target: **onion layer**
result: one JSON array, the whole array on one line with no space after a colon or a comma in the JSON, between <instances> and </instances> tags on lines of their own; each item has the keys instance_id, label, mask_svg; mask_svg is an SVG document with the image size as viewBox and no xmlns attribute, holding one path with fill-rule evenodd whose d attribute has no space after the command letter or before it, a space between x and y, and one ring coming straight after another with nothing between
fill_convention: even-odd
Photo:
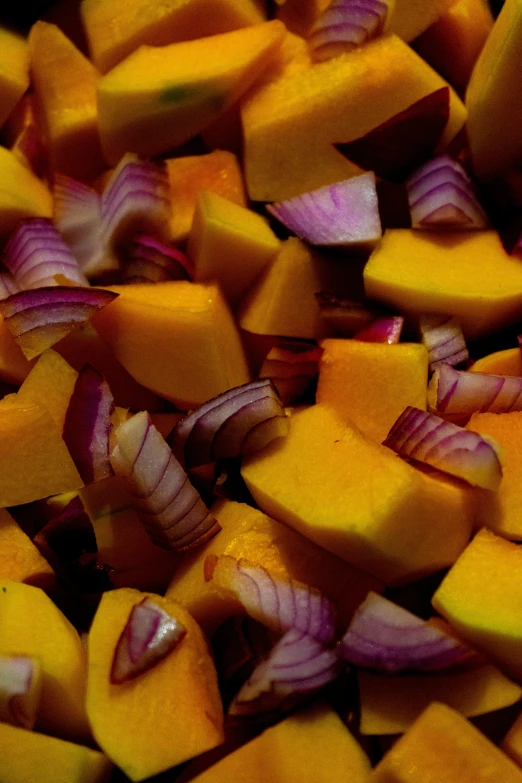
<instances>
[{"instance_id":1,"label":"onion layer","mask_svg":"<svg viewBox=\"0 0 522 783\"><path fill-rule=\"evenodd\" d=\"M0 657L0 721L31 730L35 724L41 688L40 668L36 660L25 656L1 656Z\"/></svg>"},{"instance_id":2,"label":"onion layer","mask_svg":"<svg viewBox=\"0 0 522 783\"><path fill-rule=\"evenodd\" d=\"M452 475L462 479L475 486L494 491L498 490L502 477L502 468L499 449L493 441L422 410L409 406L397 420L383 443L401 455L423 462Z\"/></svg>"},{"instance_id":3,"label":"onion layer","mask_svg":"<svg viewBox=\"0 0 522 783\"><path fill-rule=\"evenodd\" d=\"M343 53L363 44L382 33L388 12L387 3L380 0L334 0L320 16L313 28L309 37L309 43L314 61L320 62Z\"/></svg>"},{"instance_id":4,"label":"onion layer","mask_svg":"<svg viewBox=\"0 0 522 783\"><path fill-rule=\"evenodd\" d=\"M370 324L354 334L354 339L369 342L376 342L390 344L395 344L399 342L404 323L404 316L391 316L378 318Z\"/></svg>"},{"instance_id":5,"label":"onion layer","mask_svg":"<svg viewBox=\"0 0 522 783\"><path fill-rule=\"evenodd\" d=\"M433 375L428 388L428 402L430 410L437 412L449 419L456 421L466 421L474 412L482 412L501 413L522 410L522 378L515 376L502 376L456 370L448 364L442 364Z\"/></svg>"},{"instance_id":6,"label":"onion layer","mask_svg":"<svg viewBox=\"0 0 522 783\"><path fill-rule=\"evenodd\" d=\"M315 297L320 309L320 316L334 327L337 333L342 336L351 337L377 319L381 311L362 302L336 296L326 291L316 292Z\"/></svg>"},{"instance_id":7,"label":"onion layer","mask_svg":"<svg viewBox=\"0 0 522 783\"><path fill-rule=\"evenodd\" d=\"M193 276L193 268L187 256L174 246L146 234L140 234L135 236L130 246L128 259L124 268L122 278L124 283L156 283L174 280L190 280Z\"/></svg>"},{"instance_id":8,"label":"onion layer","mask_svg":"<svg viewBox=\"0 0 522 783\"><path fill-rule=\"evenodd\" d=\"M5 299L15 293L19 292L20 288L16 283L13 277L10 273L0 273L0 300Z\"/></svg>"},{"instance_id":9,"label":"onion layer","mask_svg":"<svg viewBox=\"0 0 522 783\"><path fill-rule=\"evenodd\" d=\"M432 372L440 368L442 364L456 365L467 360L469 356L462 330L457 319L442 315L424 315L419 318L419 326L422 342L428 350L429 367Z\"/></svg>"},{"instance_id":10,"label":"onion layer","mask_svg":"<svg viewBox=\"0 0 522 783\"><path fill-rule=\"evenodd\" d=\"M269 378L276 388L283 406L298 404L317 376L319 364L323 351L315 344L298 340L285 340L274 346L267 355L260 369L259 375L260 379Z\"/></svg>"}]
</instances>

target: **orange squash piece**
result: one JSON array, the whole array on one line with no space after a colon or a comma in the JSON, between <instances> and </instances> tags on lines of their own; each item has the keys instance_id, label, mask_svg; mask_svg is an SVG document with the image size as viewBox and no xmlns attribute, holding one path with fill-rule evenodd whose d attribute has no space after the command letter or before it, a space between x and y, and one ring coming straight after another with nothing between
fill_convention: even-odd
<instances>
[{"instance_id":1,"label":"orange squash piece","mask_svg":"<svg viewBox=\"0 0 522 783\"><path fill-rule=\"evenodd\" d=\"M8 328L5 324L3 317L0 317L0 379L9 383L16 385L20 385L27 376L31 368L31 364L23 354L20 348L15 341L13 336Z\"/></svg>"},{"instance_id":2,"label":"orange squash piece","mask_svg":"<svg viewBox=\"0 0 522 783\"><path fill-rule=\"evenodd\" d=\"M519 767L522 767L522 715L519 715L508 731L501 744L501 748L508 756L512 758Z\"/></svg>"},{"instance_id":3,"label":"orange squash piece","mask_svg":"<svg viewBox=\"0 0 522 783\"><path fill-rule=\"evenodd\" d=\"M390 31L394 33L408 43L415 39L442 16L452 5L456 0L396 0L389 24Z\"/></svg>"},{"instance_id":4,"label":"orange squash piece","mask_svg":"<svg viewBox=\"0 0 522 783\"><path fill-rule=\"evenodd\" d=\"M14 230L20 220L33 217L42 217L51 218L53 214L53 203L52 196L45 183L38 179L27 166L20 162L14 153L0 145L0 238L7 239Z\"/></svg>"},{"instance_id":5,"label":"orange squash piece","mask_svg":"<svg viewBox=\"0 0 522 783\"><path fill-rule=\"evenodd\" d=\"M520 348L512 348L495 352L479 359L474 363L470 369L473 372L513 376L522 376L522 352Z\"/></svg>"},{"instance_id":6,"label":"orange squash piece","mask_svg":"<svg viewBox=\"0 0 522 783\"><path fill-rule=\"evenodd\" d=\"M306 37L310 31L313 25L322 12L328 7L330 0L277 0L277 18L284 22L290 32Z\"/></svg>"},{"instance_id":7,"label":"orange squash piece","mask_svg":"<svg viewBox=\"0 0 522 783\"><path fill-rule=\"evenodd\" d=\"M223 742L223 715L214 666L201 631L189 614L175 601L130 589L121 589L103 594L88 637L89 669L87 696L87 710L95 739L108 756L134 781L139 781L183 762ZM132 608L148 597L183 625L187 632L176 648L149 670L135 678L119 684L111 684L110 675L115 649Z\"/></svg>"},{"instance_id":8,"label":"orange squash piece","mask_svg":"<svg viewBox=\"0 0 522 783\"><path fill-rule=\"evenodd\" d=\"M4 27L0 27L0 127L4 125L10 114L29 86L29 55L27 41L20 35Z\"/></svg>"},{"instance_id":9,"label":"orange squash piece","mask_svg":"<svg viewBox=\"0 0 522 783\"><path fill-rule=\"evenodd\" d=\"M44 407L56 424L58 433L62 434L66 414L78 375L62 356L50 348L40 356L17 393L16 400L21 403L32 403Z\"/></svg>"},{"instance_id":10,"label":"orange squash piece","mask_svg":"<svg viewBox=\"0 0 522 783\"><path fill-rule=\"evenodd\" d=\"M55 585L55 576L53 570L47 561L40 553L29 537L23 531L6 509L0 509L0 578L14 581L18 581L33 585L47 591L52 590Z\"/></svg>"}]
</instances>

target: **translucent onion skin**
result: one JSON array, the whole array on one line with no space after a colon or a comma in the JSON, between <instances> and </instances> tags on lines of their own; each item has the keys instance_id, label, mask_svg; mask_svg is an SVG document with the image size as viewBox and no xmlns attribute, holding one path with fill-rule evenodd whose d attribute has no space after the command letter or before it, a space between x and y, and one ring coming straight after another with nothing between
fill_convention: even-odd
<instances>
[{"instance_id":1,"label":"translucent onion skin","mask_svg":"<svg viewBox=\"0 0 522 783\"><path fill-rule=\"evenodd\" d=\"M522 378L515 376L503 376L457 370L444 362L434 373L428 387L428 399L429 409L452 421L466 422L474 412L502 413L522 410Z\"/></svg>"},{"instance_id":2,"label":"translucent onion skin","mask_svg":"<svg viewBox=\"0 0 522 783\"><path fill-rule=\"evenodd\" d=\"M157 545L165 549L180 552L202 545L220 530L220 526L209 512L195 488L163 438L153 425L147 412L140 412L121 424L113 431L112 438L114 445L110 457L112 467L116 475L122 475L126 480L132 502L151 540Z\"/></svg>"},{"instance_id":3,"label":"translucent onion skin","mask_svg":"<svg viewBox=\"0 0 522 783\"><path fill-rule=\"evenodd\" d=\"M126 625L117 643L112 665L110 679L112 683L118 684L134 678L150 669L163 659L176 648L186 634L186 628L175 618L170 615L151 599L145 598L141 603L133 607Z\"/></svg>"},{"instance_id":4,"label":"translucent onion skin","mask_svg":"<svg viewBox=\"0 0 522 783\"><path fill-rule=\"evenodd\" d=\"M284 436L288 433L288 420L275 387L269 379L262 379L231 389L208 401L192 412L182 418L169 436L168 441L178 460L188 468L196 467L222 459L233 458L259 450L276 438Z\"/></svg>"},{"instance_id":5,"label":"translucent onion skin","mask_svg":"<svg viewBox=\"0 0 522 783\"><path fill-rule=\"evenodd\" d=\"M321 62L341 54L365 43L381 34L384 27L388 11L387 3L380 0L334 0L321 15L314 26L309 37L312 59L316 62Z\"/></svg>"},{"instance_id":6,"label":"translucent onion skin","mask_svg":"<svg viewBox=\"0 0 522 783\"><path fill-rule=\"evenodd\" d=\"M36 694L37 698L31 698L31 691L36 673L37 664L32 658L19 655L1 655L0 660L0 721L31 730L35 724L39 693Z\"/></svg>"},{"instance_id":7,"label":"translucent onion skin","mask_svg":"<svg viewBox=\"0 0 522 783\"><path fill-rule=\"evenodd\" d=\"M420 671L432 671L447 668L474 658L476 654L466 645L454 637L447 634L437 627L426 622L405 609L374 592L370 592L363 603L358 607L348 628L340 643L339 655L351 664L380 671L394 673L411 670Z\"/></svg>"},{"instance_id":8,"label":"translucent onion skin","mask_svg":"<svg viewBox=\"0 0 522 783\"><path fill-rule=\"evenodd\" d=\"M378 318L367 326L355 333L354 338L360 341L391 344L399 343L404 323L404 316L391 316L389 317Z\"/></svg>"},{"instance_id":9,"label":"translucent onion skin","mask_svg":"<svg viewBox=\"0 0 522 783\"><path fill-rule=\"evenodd\" d=\"M464 336L458 320L450 316L432 314L421 316L419 320L419 328L422 342L428 350L429 369L432 373L444 364L454 366L469 360L469 355Z\"/></svg>"},{"instance_id":10,"label":"translucent onion skin","mask_svg":"<svg viewBox=\"0 0 522 783\"><path fill-rule=\"evenodd\" d=\"M498 490L502 477L502 468L499 449L493 441L422 410L409 406L395 422L383 444L403 456L422 462L466 481L471 485L494 491Z\"/></svg>"},{"instance_id":11,"label":"translucent onion skin","mask_svg":"<svg viewBox=\"0 0 522 783\"><path fill-rule=\"evenodd\" d=\"M382 236L382 228L379 214L375 175L372 171L347 180L330 185L272 205L267 205L268 212L299 237L313 245L350 248L358 250L371 250Z\"/></svg>"},{"instance_id":12,"label":"translucent onion skin","mask_svg":"<svg viewBox=\"0 0 522 783\"><path fill-rule=\"evenodd\" d=\"M263 567L252 565L248 561L225 555L210 555L205 559L204 568L205 580L214 582L216 586L225 590L239 600L247 614L278 633L284 633L292 628L301 631L322 642L329 643L333 639L335 624L335 611L331 602L315 589L280 575L273 574Z\"/></svg>"},{"instance_id":13,"label":"translucent onion skin","mask_svg":"<svg viewBox=\"0 0 522 783\"><path fill-rule=\"evenodd\" d=\"M156 283L174 280L190 280L193 276L193 268L187 256L176 247L152 236L144 234L140 234L134 237L129 249L129 257L124 266L122 277L124 283Z\"/></svg>"},{"instance_id":14,"label":"translucent onion skin","mask_svg":"<svg viewBox=\"0 0 522 783\"><path fill-rule=\"evenodd\" d=\"M272 348L266 356L259 373L259 378L269 378L276 388L283 405L294 405L299 403L318 375L319 364L323 351L315 344L298 340L287 340L279 343Z\"/></svg>"}]
</instances>

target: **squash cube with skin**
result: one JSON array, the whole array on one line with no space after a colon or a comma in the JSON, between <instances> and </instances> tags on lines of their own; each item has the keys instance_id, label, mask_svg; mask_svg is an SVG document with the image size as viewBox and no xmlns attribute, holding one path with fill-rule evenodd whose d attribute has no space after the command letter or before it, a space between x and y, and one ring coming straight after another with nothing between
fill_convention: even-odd
<instances>
[{"instance_id":1,"label":"squash cube with skin","mask_svg":"<svg viewBox=\"0 0 522 783\"><path fill-rule=\"evenodd\" d=\"M35 586L47 591L52 590L55 585L55 573L47 561L40 553L34 544L13 518L6 510L2 509L0 513L0 578L14 581L18 581Z\"/></svg>"},{"instance_id":2,"label":"squash cube with skin","mask_svg":"<svg viewBox=\"0 0 522 783\"><path fill-rule=\"evenodd\" d=\"M466 547L471 531L470 490L450 480L417 469L399 458L388 449L367 439L358 429L342 421L333 409L321 403L295 413L289 419L290 429L286 438L245 459L242 468L242 475L257 504L267 514L292 527L319 545L388 584L407 583L452 564Z\"/></svg>"},{"instance_id":3,"label":"squash cube with skin","mask_svg":"<svg viewBox=\"0 0 522 783\"><path fill-rule=\"evenodd\" d=\"M189 256L194 266L194 281L199 282L213 281L217 282L230 306L233 308L274 257L282 245L263 216L209 191L202 191L199 195L187 248Z\"/></svg>"},{"instance_id":4,"label":"squash cube with skin","mask_svg":"<svg viewBox=\"0 0 522 783\"><path fill-rule=\"evenodd\" d=\"M100 135L106 162L116 164L125 153L130 151L144 156L152 156L164 153L196 136L219 115L240 98L277 54L285 35L284 25L276 20L234 31L162 47L142 46L100 80L98 84L98 104Z\"/></svg>"},{"instance_id":5,"label":"squash cube with skin","mask_svg":"<svg viewBox=\"0 0 522 783\"><path fill-rule=\"evenodd\" d=\"M90 630L88 640L89 670L87 696L87 710L95 739L107 755L135 782L168 769L220 744L223 740L223 713L214 666L201 630L186 610L175 601L125 588L104 594ZM172 651L148 670L133 679L116 684L111 682L111 670L116 647L133 608L146 598L150 599L184 626L186 634Z\"/></svg>"},{"instance_id":6,"label":"squash cube with skin","mask_svg":"<svg viewBox=\"0 0 522 783\"><path fill-rule=\"evenodd\" d=\"M246 358L235 323L219 289L214 285L176 281L161 284L142 284L110 287L120 294L110 305L99 311L92 320L94 326L111 347L119 361L136 380L177 405L181 410L188 410L229 389L250 381Z\"/></svg>"},{"instance_id":7,"label":"squash cube with skin","mask_svg":"<svg viewBox=\"0 0 522 783\"><path fill-rule=\"evenodd\" d=\"M392 426L408 405L426 410L426 394L428 375L428 355L424 345L403 343L392 345L343 339L328 339L322 341L323 354L321 359L316 401L331 406L345 420L356 425L367 436L378 443L382 443Z\"/></svg>"},{"instance_id":8,"label":"squash cube with skin","mask_svg":"<svg viewBox=\"0 0 522 783\"><path fill-rule=\"evenodd\" d=\"M0 238L7 239L22 219L36 217L52 218L53 212L53 202L51 193L45 183L37 178L27 166L20 162L14 153L0 145Z\"/></svg>"},{"instance_id":9,"label":"squash cube with skin","mask_svg":"<svg viewBox=\"0 0 522 783\"><path fill-rule=\"evenodd\" d=\"M29 54L27 42L22 36L4 27L0 27L0 127L4 125L10 114L29 86Z\"/></svg>"}]
</instances>

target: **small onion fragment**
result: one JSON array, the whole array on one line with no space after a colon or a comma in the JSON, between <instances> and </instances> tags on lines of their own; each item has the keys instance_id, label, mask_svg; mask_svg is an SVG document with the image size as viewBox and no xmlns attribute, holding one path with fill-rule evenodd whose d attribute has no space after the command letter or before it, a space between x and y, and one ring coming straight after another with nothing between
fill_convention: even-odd
<instances>
[{"instance_id":1,"label":"small onion fragment","mask_svg":"<svg viewBox=\"0 0 522 783\"><path fill-rule=\"evenodd\" d=\"M317 376L319 364L323 351L315 344L299 340L286 340L279 343L272 348L267 355L260 369L259 377L271 379L281 399L284 406L298 404Z\"/></svg>"},{"instance_id":2,"label":"small onion fragment","mask_svg":"<svg viewBox=\"0 0 522 783\"><path fill-rule=\"evenodd\" d=\"M112 475L109 457L109 439L111 428L111 416L114 410L114 399L107 382L102 374L88 363L80 371L70 399L64 422L63 437L84 484L90 484Z\"/></svg>"},{"instance_id":3,"label":"small onion fragment","mask_svg":"<svg viewBox=\"0 0 522 783\"><path fill-rule=\"evenodd\" d=\"M413 228L436 230L454 230L485 229L489 224L486 214L478 202L472 181L459 163L446 154L432 160L415 171L406 182L412 224Z\"/></svg>"},{"instance_id":4,"label":"small onion fragment","mask_svg":"<svg viewBox=\"0 0 522 783\"><path fill-rule=\"evenodd\" d=\"M466 421L475 412L503 413L522 410L522 378L515 376L503 376L457 370L443 362L432 377L428 387L428 401L429 409L453 421Z\"/></svg>"},{"instance_id":5,"label":"small onion fragment","mask_svg":"<svg viewBox=\"0 0 522 783\"><path fill-rule=\"evenodd\" d=\"M175 649L186 634L186 628L175 618L170 615L151 599L145 598L141 603L133 607L126 625L118 641L113 660L110 678L112 683L118 684L133 678L150 669Z\"/></svg>"},{"instance_id":6,"label":"small onion fragment","mask_svg":"<svg viewBox=\"0 0 522 783\"><path fill-rule=\"evenodd\" d=\"M502 466L498 447L493 441L422 410L409 406L395 422L383 444L402 456L418 460L466 481L472 485L494 491L498 490L502 477Z\"/></svg>"},{"instance_id":7,"label":"small onion fragment","mask_svg":"<svg viewBox=\"0 0 522 783\"><path fill-rule=\"evenodd\" d=\"M318 189L284 201L267 206L267 211L299 237L314 245L319 245L360 249L372 249L382 236L375 177L374 172L368 172L359 176Z\"/></svg>"},{"instance_id":8,"label":"small onion fragment","mask_svg":"<svg viewBox=\"0 0 522 783\"><path fill-rule=\"evenodd\" d=\"M281 575L272 574L265 567L252 565L248 561L225 555L207 555L204 565L205 581L213 581L215 585L233 595L242 605L247 614L278 633L283 633L293 628L325 643L332 641L335 627L335 612L333 604L314 588Z\"/></svg>"},{"instance_id":9,"label":"small onion fragment","mask_svg":"<svg viewBox=\"0 0 522 783\"><path fill-rule=\"evenodd\" d=\"M329 59L352 49L365 43L381 34L384 27L388 11L387 3L380 0L334 0L319 17L310 34L309 41L313 60L319 62Z\"/></svg>"},{"instance_id":10,"label":"small onion fragment","mask_svg":"<svg viewBox=\"0 0 522 783\"><path fill-rule=\"evenodd\" d=\"M208 401L180 420L169 437L168 442L179 461L188 468L196 467L222 459L228 459L257 451L276 438L284 436L288 433L288 420L276 390L270 379L261 379L232 389Z\"/></svg>"},{"instance_id":11,"label":"small onion fragment","mask_svg":"<svg viewBox=\"0 0 522 783\"><path fill-rule=\"evenodd\" d=\"M124 266L122 277L124 283L156 283L174 280L190 280L193 276L193 271L190 261L184 253L174 246L147 234L140 234L134 237L129 249L129 257Z\"/></svg>"},{"instance_id":12,"label":"small onion fragment","mask_svg":"<svg viewBox=\"0 0 522 783\"><path fill-rule=\"evenodd\" d=\"M119 425L112 433L113 449L110 456L111 464L115 474L123 476L126 480L133 505L152 542L166 550L183 551L203 544L220 530L220 526L209 512L195 488L163 438L153 425L147 412L141 412Z\"/></svg>"},{"instance_id":13,"label":"small onion fragment","mask_svg":"<svg viewBox=\"0 0 522 783\"><path fill-rule=\"evenodd\" d=\"M381 311L362 302L337 296L328 292L323 291L314 293L320 309L321 318L325 320L334 327L336 332L342 336L351 337L358 331L367 326L378 317Z\"/></svg>"},{"instance_id":14,"label":"small onion fragment","mask_svg":"<svg viewBox=\"0 0 522 783\"><path fill-rule=\"evenodd\" d=\"M338 654L333 650L326 648L322 642L302 631L291 627L273 647L268 658L259 664L237 694L230 707L229 714L233 715L254 714L281 707L284 701L292 696L312 694L336 678L340 672L341 664Z\"/></svg>"},{"instance_id":15,"label":"small onion fragment","mask_svg":"<svg viewBox=\"0 0 522 783\"><path fill-rule=\"evenodd\" d=\"M15 293L19 292L20 288L16 283L13 277L10 273L0 273L0 300L5 299Z\"/></svg>"},{"instance_id":16,"label":"small onion fragment","mask_svg":"<svg viewBox=\"0 0 522 783\"><path fill-rule=\"evenodd\" d=\"M69 282L82 286L88 286L88 281L80 269L76 259L51 221L43 218L34 218L21 221L12 235L3 253L3 262L12 274L20 289L26 290L56 285L55 275L63 275Z\"/></svg>"},{"instance_id":17,"label":"small onion fragment","mask_svg":"<svg viewBox=\"0 0 522 783\"><path fill-rule=\"evenodd\" d=\"M26 656L10 655L0 655L0 721L31 730L35 724L41 689L40 668L36 660Z\"/></svg>"},{"instance_id":18,"label":"small onion fragment","mask_svg":"<svg viewBox=\"0 0 522 783\"><path fill-rule=\"evenodd\" d=\"M360 341L384 343L389 344L395 344L399 342L404 324L404 316L390 316L386 317L378 318L367 326L355 333L354 338Z\"/></svg>"},{"instance_id":19,"label":"small onion fragment","mask_svg":"<svg viewBox=\"0 0 522 783\"><path fill-rule=\"evenodd\" d=\"M439 368L443 363L453 366L460 364L468 359L469 355L462 330L457 319L450 316L431 314L420 316L419 323L419 329L422 341L428 352L429 369L433 372Z\"/></svg>"},{"instance_id":20,"label":"small onion fragment","mask_svg":"<svg viewBox=\"0 0 522 783\"><path fill-rule=\"evenodd\" d=\"M64 337L76 327L88 320L98 310L105 307L119 295L108 290L89 287L85 288L73 286L55 286L22 291L0 301L0 313L3 317L6 325L28 360L42 353Z\"/></svg>"},{"instance_id":21,"label":"small onion fragment","mask_svg":"<svg viewBox=\"0 0 522 783\"><path fill-rule=\"evenodd\" d=\"M439 670L473 659L476 655L474 651L462 642L380 595L370 591L362 604L358 607L348 628L340 643L339 655L354 665L392 673L410 670L426 671Z\"/></svg>"}]
</instances>

